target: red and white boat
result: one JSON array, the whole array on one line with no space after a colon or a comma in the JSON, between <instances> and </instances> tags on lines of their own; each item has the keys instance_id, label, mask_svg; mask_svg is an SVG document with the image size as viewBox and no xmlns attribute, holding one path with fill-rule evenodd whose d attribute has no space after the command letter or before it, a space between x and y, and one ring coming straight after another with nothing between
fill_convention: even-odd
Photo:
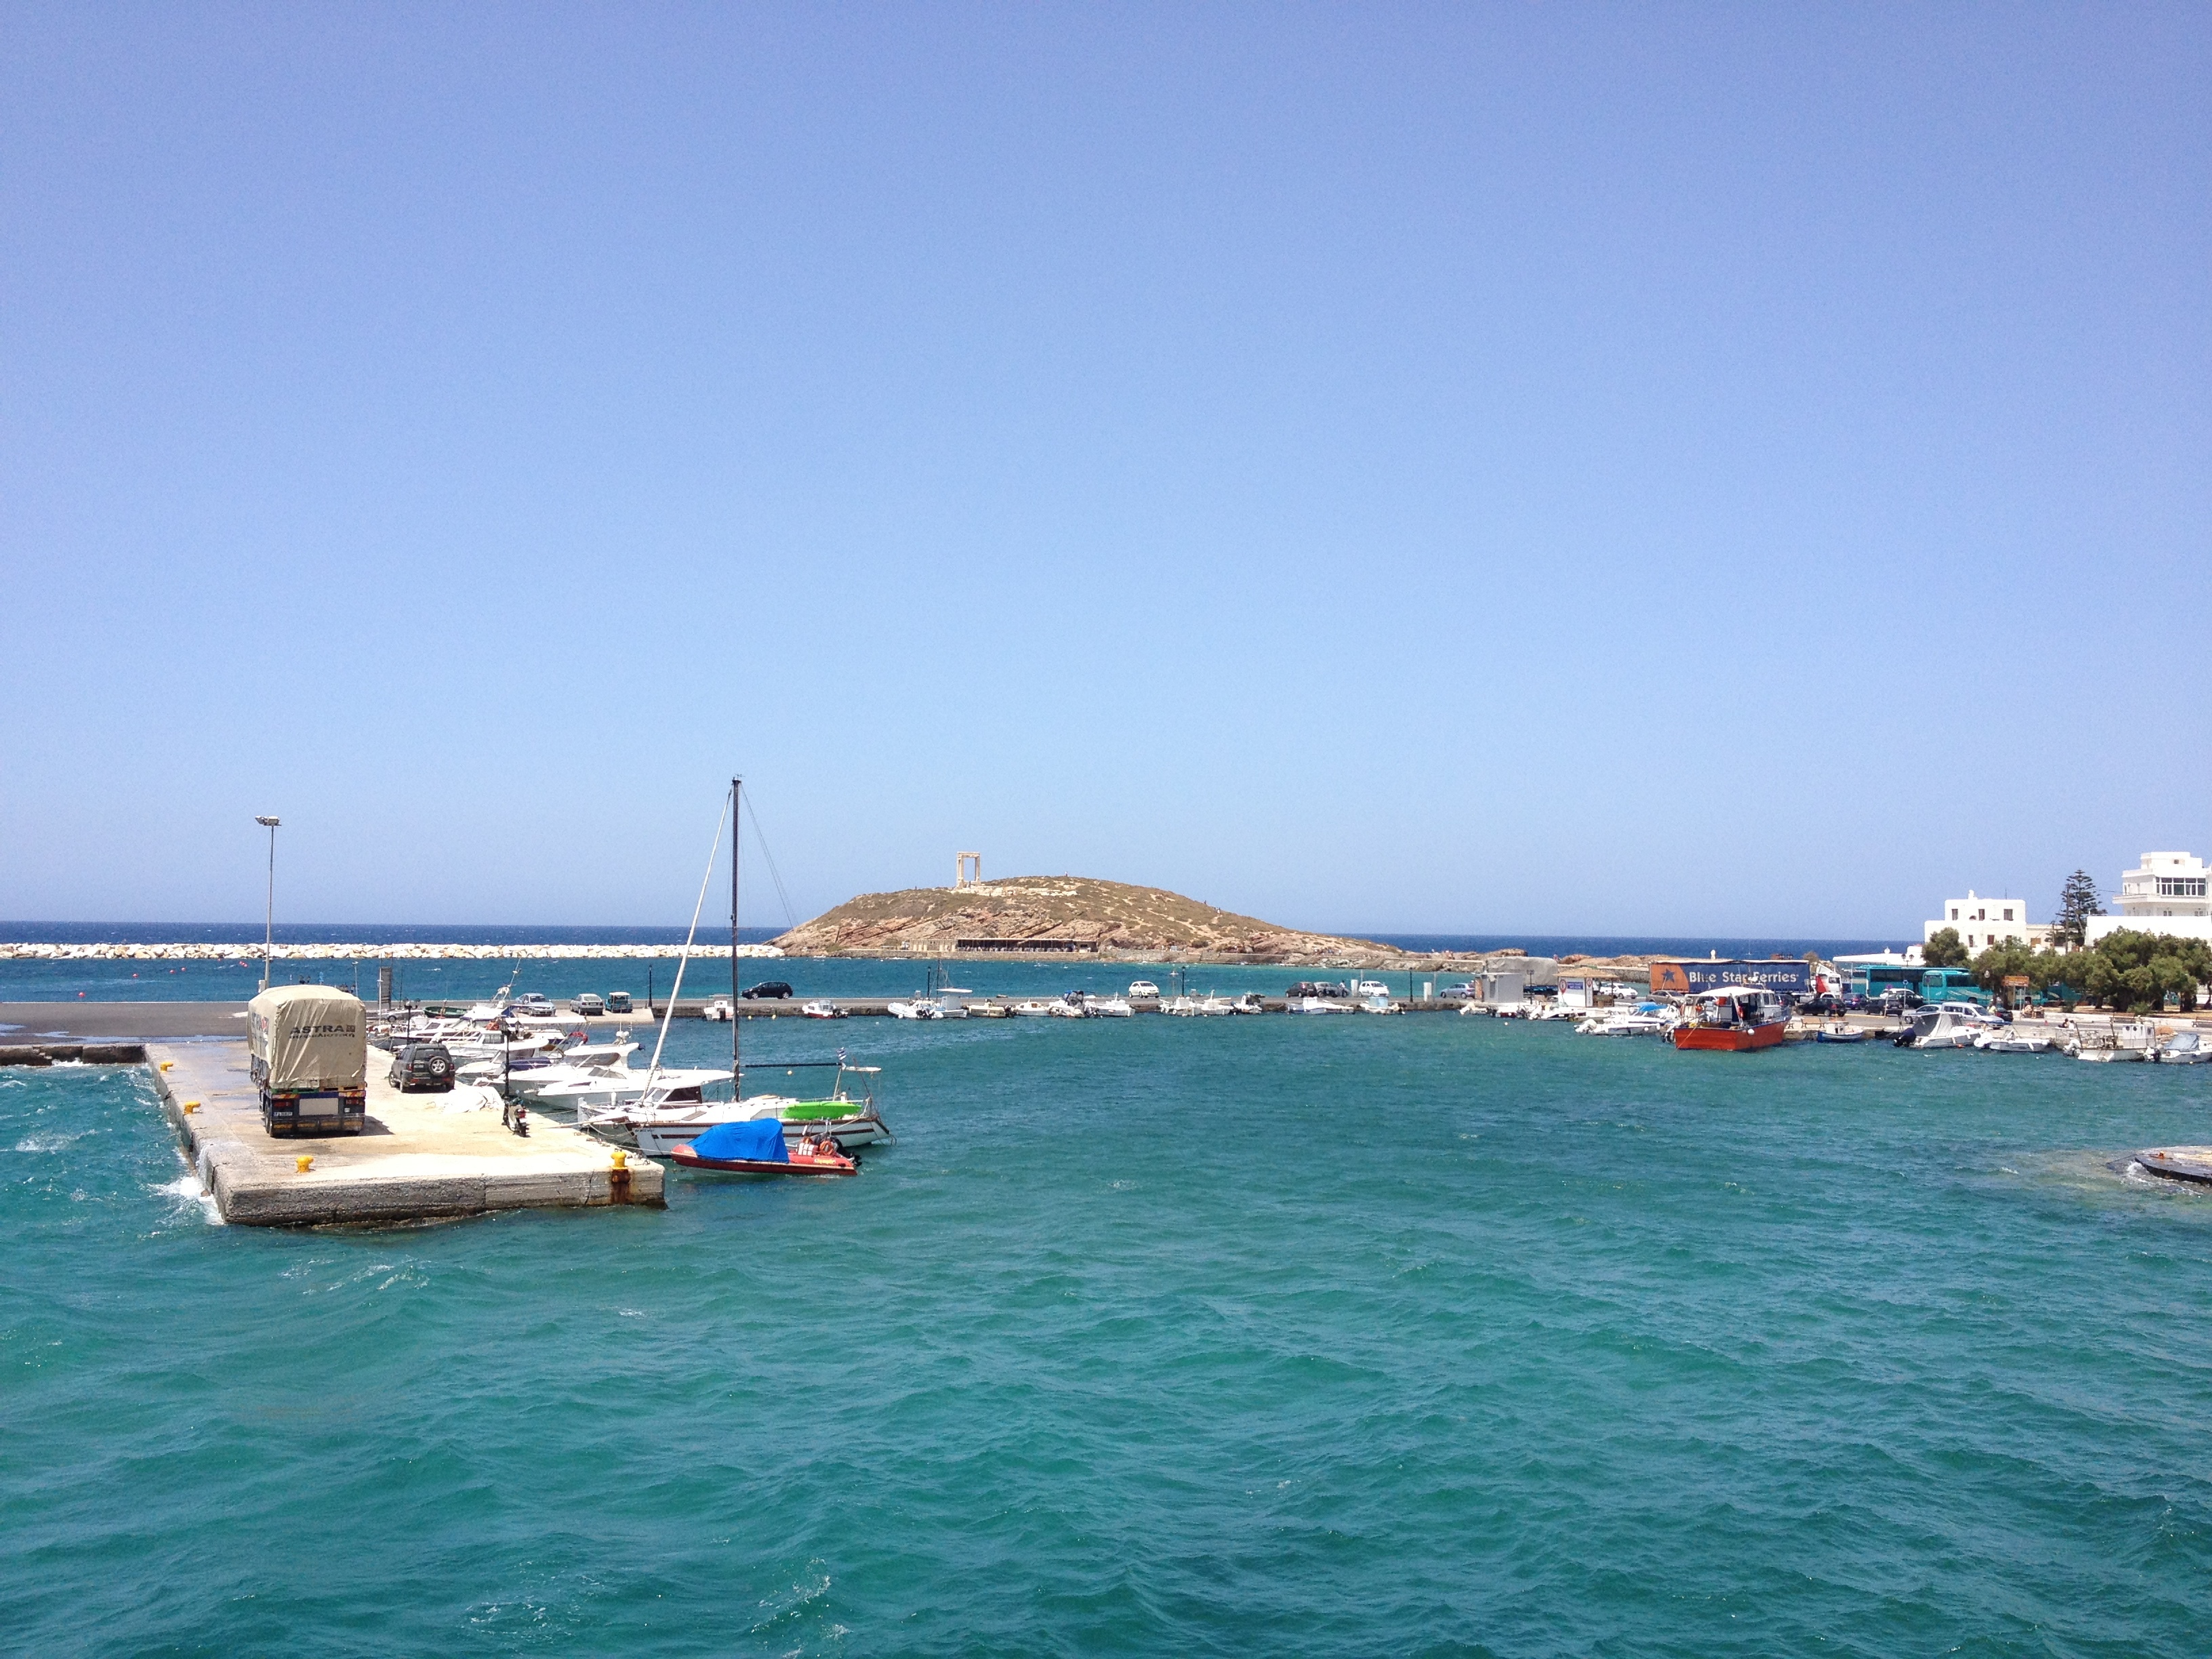
<instances>
[{"instance_id":1,"label":"red and white boat","mask_svg":"<svg viewBox=\"0 0 2212 1659\"><path fill-rule=\"evenodd\" d=\"M1758 987L1730 987L1706 992L1698 996L1687 1017L1672 1032L1676 1048L1736 1052L1767 1048L1783 1042L1789 1018L1787 1009L1771 992Z\"/></svg>"},{"instance_id":2,"label":"red and white boat","mask_svg":"<svg viewBox=\"0 0 2212 1659\"><path fill-rule=\"evenodd\" d=\"M691 1142L674 1146L665 1154L680 1168L700 1172L754 1176L848 1176L858 1174L858 1162L837 1151L836 1141L826 1134L805 1136L793 1146L786 1143L782 1123L772 1117L726 1122L709 1127Z\"/></svg>"}]
</instances>

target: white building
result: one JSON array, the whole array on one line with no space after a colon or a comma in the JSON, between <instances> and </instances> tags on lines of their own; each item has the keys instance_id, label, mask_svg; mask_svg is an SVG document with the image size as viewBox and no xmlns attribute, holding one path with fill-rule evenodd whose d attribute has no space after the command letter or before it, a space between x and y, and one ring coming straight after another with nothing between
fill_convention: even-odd
<instances>
[{"instance_id":1,"label":"white building","mask_svg":"<svg viewBox=\"0 0 2212 1659\"><path fill-rule=\"evenodd\" d=\"M1946 900L1942 917L1923 923L1923 946L1941 929L1955 928L1962 943L1973 952L2002 943L2014 943L2041 949L2048 941L2049 926L2027 922L2026 902L2014 898L1984 898L1970 890L1966 898Z\"/></svg>"},{"instance_id":2,"label":"white building","mask_svg":"<svg viewBox=\"0 0 2212 1659\"><path fill-rule=\"evenodd\" d=\"M2125 929L2212 941L2212 896L2208 896L2208 870L2204 861L2186 852L2145 852L2138 867L2124 872L2119 890L2112 897L2118 914L2088 919L2086 938L2092 944L2116 931Z\"/></svg>"}]
</instances>

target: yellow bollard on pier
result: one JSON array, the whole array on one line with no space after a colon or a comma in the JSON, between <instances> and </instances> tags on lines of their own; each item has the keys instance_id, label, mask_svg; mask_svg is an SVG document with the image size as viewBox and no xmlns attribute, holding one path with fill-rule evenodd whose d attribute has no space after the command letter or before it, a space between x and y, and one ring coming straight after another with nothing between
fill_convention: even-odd
<instances>
[{"instance_id":1,"label":"yellow bollard on pier","mask_svg":"<svg viewBox=\"0 0 2212 1659\"><path fill-rule=\"evenodd\" d=\"M314 1161L313 1156L309 1154L301 1154L295 1157L295 1164L298 1173L307 1173L311 1170Z\"/></svg>"}]
</instances>

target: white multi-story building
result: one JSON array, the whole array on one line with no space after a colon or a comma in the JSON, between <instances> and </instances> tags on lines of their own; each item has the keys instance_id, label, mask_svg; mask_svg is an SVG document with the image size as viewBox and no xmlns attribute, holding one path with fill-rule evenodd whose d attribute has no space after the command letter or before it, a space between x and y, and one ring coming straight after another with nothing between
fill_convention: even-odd
<instances>
[{"instance_id":1,"label":"white multi-story building","mask_svg":"<svg viewBox=\"0 0 2212 1659\"><path fill-rule=\"evenodd\" d=\"M2145 852L2138 867L2124 872L2118 891L2112 896L2118 913L2088 919L2085 935L2089 944L2121 929L2212 940L2212 895L2208 895L2208 872L2205 861L2185 852Z\"/></svg>"},{"instance_id":2,"label":"white multi-story building","mask_svg":"<svg viewBox=\"0 0 2212 1659\"><path fill-rule=\"evenodd\" d=\"M2018 943L2032 948L2042 948L2048 940L2049 925L2028 923L2025 902L2016 898L1984 898L1970 890L1964 899L1946 900L1941 917L1923 923L1923 946L1940 929L1954 928L1968 950L1977 951L2002 943Z\"/></svg>"}]
</instances>

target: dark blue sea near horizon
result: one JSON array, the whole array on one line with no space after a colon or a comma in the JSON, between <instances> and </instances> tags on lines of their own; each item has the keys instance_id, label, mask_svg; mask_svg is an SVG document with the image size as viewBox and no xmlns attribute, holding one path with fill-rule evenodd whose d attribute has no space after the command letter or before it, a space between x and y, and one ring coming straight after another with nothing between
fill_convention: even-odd
<instances>
[{"instance_id":1,"label":"dark blue sea near horizon","mask_svg":"<svg viewBox=\"0 0 2212 1659\"><path fill-rule=\"evenodd\" d=\"M374 994L379 945L457 942L494 946L558 945L663 945L663 957L516 962L512 959L398 960L394 994L402 1000L442 1000L488 996L503 984L563 1000L583 991L626 990L637 996L667 989L685 932L678 928L292 924L274 930L279 944L359 945L358 955L276 962L277 982L315 981ZM240 955L229 961L0 960L0 1003L156 1000L243 1000L259 985L261 930L246 924L0 923L0 941L30 943L220 943L239 946ZM1886 942L1796 937L1765 939L1376 933L1365 935L1412 951L1471 953L1516 946L1539 956L1647 954L1759 957L1879 950ZM791 982L799 996L898 996L919 988L927 963L899 959L746 958L740 967L744 984L773 977ZM1139 974L1166 984L1167 967L1075 960L1036 963L960 963L959 977L979 994L1055 994L1068 990L1121 991ZM1197 968L1188 970L1194 988L1276 994L1311 970L1295 969ZM707 995L728 989L727 958L691 966L685 984ZM1387 975L1395 989L1411 996L1424 978L1442 986L1452 975ZM748 927L740 937L763 944L783 930ZM726 942L726 933L708 932L701 939Z\"/></svg>"},{"instance_id":2,"label":"dark blue sea near horizon","mask_svg":"<svg viewBox=\"0 0 2212 1659\"><path fill-rule=\"evenodd\" d=\"M749 1058L808 1058L834 1042L884 1067L884 1112L900 1137L848 1182L750 1186L674 1177L665 1212L542 1212L392 1231L281 1232L211 1224L139 1071L0 1069L1 1547L9 1650L104 1654L776 1654L2203 1655L2212 1521L2203 1448L2212 1418L2212 1196L2127 1173L2133 1147L2211 1138L2212 1070L1856 1047L1720 1055L1576 1036L1565 1026L1413 1015L1398 1018L750 1024ZM730 1029L679 1023L674 1056L708 1061Z\"/></svg>"}]
</instances>

